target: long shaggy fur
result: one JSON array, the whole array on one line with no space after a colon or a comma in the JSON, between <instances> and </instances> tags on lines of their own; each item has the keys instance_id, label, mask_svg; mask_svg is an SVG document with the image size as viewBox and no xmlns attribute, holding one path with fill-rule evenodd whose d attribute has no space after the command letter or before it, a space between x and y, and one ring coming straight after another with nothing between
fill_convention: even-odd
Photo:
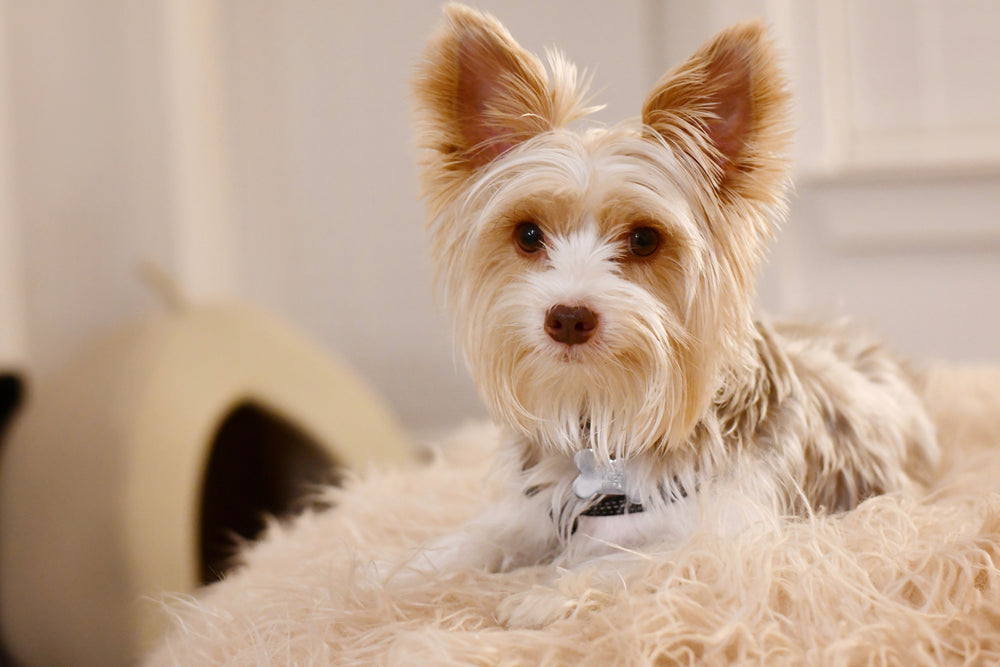
<instances>
[{"instance_id":1,"label":"long shaggy fur","mask_svg":"<svg viewBox=\"0 0 1000 667\"><path fill-rule=\"evenodd\" d=\"M488 473L487 459L498 444L498 433L486 426L473 426L440 443L442 454L432 466L404 471L376 471L330 494L338 509L304 516L289 525L273 524L266 538L243 555L244 567L195 598L175 598L168 603L172 627L146 667L221 665L676 665L974 665L1000 662L1000 371L942 369L930 374L923 398L932 406L945 455L941 474L933 479L926 495L889 494L865 500L855 511L778 524L758 534L731 538L700 532L679 546L653 543L641 553L617 552L568 569L546 564L493 575L477 567L458 567L405 587L373 582L364 575L372 558L401 560L497 501L502 490Z\"/></svg>"}]
</instances>

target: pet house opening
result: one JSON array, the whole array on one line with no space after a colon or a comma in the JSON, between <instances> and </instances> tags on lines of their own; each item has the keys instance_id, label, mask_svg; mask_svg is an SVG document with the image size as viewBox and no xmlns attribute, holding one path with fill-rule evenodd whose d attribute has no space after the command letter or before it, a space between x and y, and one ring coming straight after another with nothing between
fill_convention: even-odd
<instances>
[{"instance_id":1,"label":"pet house opening","mask_svg":"<svg viewBox=\"0 0 1000 667\"><path fill-rule=\"evenodd\" d=\"M0 372L0 435L1 437L21 404L24 392L22 379L16 373Z\"/></svg>"},{"instance_id":2,"label":"pet house opening","mask_svg":"<svg viewBox=\"0 0 1000 667\"><path fill-rule=\"evenodd\" d=\"M268 516L287 516L321 504L315 493L319 486L339 483L339 464L313 439L287 420L251 401L244 401L235 406L221 423L212 442L203 484L201 505L200 566L201 581L206 584L219 580L233 565L233 557L240 543L259 537Z\"/></svg>"}]
</instances>

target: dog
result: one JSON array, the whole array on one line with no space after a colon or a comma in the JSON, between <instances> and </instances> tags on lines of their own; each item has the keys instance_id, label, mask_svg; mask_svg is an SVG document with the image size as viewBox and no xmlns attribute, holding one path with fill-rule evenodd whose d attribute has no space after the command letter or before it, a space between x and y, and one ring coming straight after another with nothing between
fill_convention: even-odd
<instances>
[{"instance_id":1,"label":"dog","mask_svg":"<svg viewBox=\"0 0 1000 667\"><path fill-rule=\"evenodd\" d=\"M658 544L678 544L700 528L735 534L760 521L849 510L871 495L914 489L927 482L939 457L935 431L919 396L919 377L872 340L844 326L776 325L754 319L755 277L776 227L785 216L789 182L790 94L775 50L761 22L743 22L722 31L659 81L642 104L639 121L608 127L583 122L589 111L585 83L570 62L553 50L546 64L520 46L494 17L452 4L418 67L414 82L420 172L436 279L477 390L504 434L500 468L508 471L504 496L481 517L423 549L408 565L413 571L441 571L459 565L500 571Z\"/></svg>"}]
</instances>

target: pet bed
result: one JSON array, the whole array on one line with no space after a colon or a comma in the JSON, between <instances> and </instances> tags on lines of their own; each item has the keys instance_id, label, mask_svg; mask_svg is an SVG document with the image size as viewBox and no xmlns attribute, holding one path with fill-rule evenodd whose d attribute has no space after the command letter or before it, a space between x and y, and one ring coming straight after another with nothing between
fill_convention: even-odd
<instances>
[{"instance_id":1,"label":"pet bed","mask_svg":"<svg viewBox=\"0 0 1000 667\"><path fill-rule=\"evenodd\" d=\"M639 665L710 664L813 665L896 664L906 665L979 664L1000 662L1000 385L1000 371L942 368L932 372L925 393L940 432L945 461L929 493L921 497L893 495L872 498L850 513L791 521L764 533L731 540L698 534L679 548L651 547L635 553L617 553L568 570L544 565L498 574L469 570L449 571L417 585L381 587L364 575L370 559L402 558L428 539L452 529L489 503L495 489L484 483L496 434L486 426L470 426L440 445L440 457L427 467L373 473L329 492L337 509L309 514L288 525L273 524L265 539L245 553L242 568L196 597L172 598L166 606L173 626L146 663L151 667L170 665Z\"/></svg>"}]
</instances>

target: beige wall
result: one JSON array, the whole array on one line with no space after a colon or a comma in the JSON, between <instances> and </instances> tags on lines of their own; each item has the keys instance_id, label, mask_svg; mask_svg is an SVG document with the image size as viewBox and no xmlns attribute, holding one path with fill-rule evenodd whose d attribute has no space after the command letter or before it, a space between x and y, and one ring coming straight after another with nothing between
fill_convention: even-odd
<instances>
[{"instance_id":1,"label":"beige wall","mask_svg":"<svg viewBox=\"0 0 1000 667\"><path fill-rule=\"evenodd\" d=\"M357 2L159 0L139 3L128 0L0 0L0 110L0 190L13 193L0 209L0 355L37 373L61 364L85 339L158 306L134 276L137 263L150 259L167 269L196 297L227 295L260 303L291 320L369 377L412 428L431 431L479 410L432 294L410 140L406 77L440 11L437 1ZM928 38L932 13L890 23L858 2L724 1L679 4L660 0L483 2L532 50L556 43L592 72L608 121L635 114L646 89L664 69L728 21L764 12L788 49L801 103L800 181L788 228L763 281L762 298L769 310L854 314L877 327L907 353L976 360L1000 357L1000 221L1000 148L988 120L1000 118L995 82L981 82L978 102L995 113L966 118L941 102L949 89L912 83L897 61L914 38L930 39L941 58L921 61L916 80L933 82L944 66L979 59L976 37L961 32L980 23L1000 32L993 2L977 6L984 18ZM876 142L903 122L876 123L915 105L888 104L921 98L938 115L916 114L915 129L887 147ZM879 87L840 62L888 63ZM956 153L952 139L971 129L982 154ZM912 3L886 2L882 6L910 18ZM920 160L900 148L920 144Z\"/></svg>"}]
</instances>

